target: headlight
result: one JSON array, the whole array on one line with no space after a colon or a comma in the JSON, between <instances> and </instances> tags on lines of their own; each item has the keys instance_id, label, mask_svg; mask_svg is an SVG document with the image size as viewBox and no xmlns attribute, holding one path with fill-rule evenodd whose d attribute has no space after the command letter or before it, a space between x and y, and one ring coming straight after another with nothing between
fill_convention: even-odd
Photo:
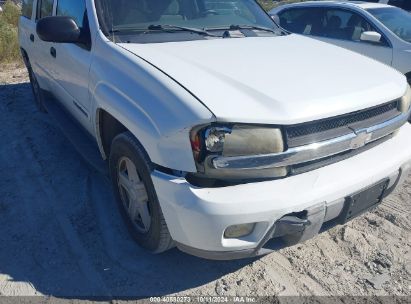
<instances>
[{"instance_id":1,"label":"headlight","mask_svg":"<svg viewBox=\"0 0 411 304\"><path fill-rule=\"evenodd\" d=\"M411 89L409 85L406 92L406 93L401 99L400 106L399 110L404 113L408 112L410 108L411 104Z\"/></svg>"},{"instance_id":2,"label":"headlight","mask_svg":"<svg viewBox=\"0 0 411 304\"><path fill-rule=\"evenodd\" d=\"M244 170L226 169L215 169L210 162L217 156L248 156L277 153L284 151L284 143L281 129L256 125L228 124L226 125L214 125L203 127L193 129L191 133L191 142L195 159L199 173L209 178L214 178L228 180L233 180L259 178L272 178L285 176L287 173L287 168L251 169Z\"/></svg>"}]
</instances>

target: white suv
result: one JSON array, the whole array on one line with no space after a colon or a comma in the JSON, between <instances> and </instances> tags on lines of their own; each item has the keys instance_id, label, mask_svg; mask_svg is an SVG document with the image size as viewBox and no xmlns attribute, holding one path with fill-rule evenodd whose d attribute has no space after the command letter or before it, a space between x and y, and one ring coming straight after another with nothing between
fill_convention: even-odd
<instances>
[{"instance_id":1,"label":"white suv","mask_svg":"<svg viewBox=\"0 0 411 304\"><path fill-rule=\"evenodd\" d=\"M20 46L29 72L36 103L55 117L71 140L87 134L76 146L89 159L98 150L101 159L106 160L117 201L132 234L142 246L153 252L162 252L175 245L183 251L206 258L223 259L247 257L269 252L264 249L270 239L280 239L291 245L315 236L326 223L343 223L374 207L400 183L411 167L411 125L406 121L410 115L411 92L404 75L387 66L337 47L280 30L254 0L230 0L228 5L216 5L216 1L204 0L25 0L20 25Z\"/></svg>"}]
</instances>

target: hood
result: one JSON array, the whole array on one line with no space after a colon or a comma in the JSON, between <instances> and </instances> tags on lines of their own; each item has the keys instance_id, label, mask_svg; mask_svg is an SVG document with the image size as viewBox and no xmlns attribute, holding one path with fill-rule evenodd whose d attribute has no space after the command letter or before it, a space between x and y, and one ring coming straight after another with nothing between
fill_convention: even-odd
<instances>
[{"instance_id":1,"label":"hood","mask_svg":"<svg viewBox=\"0 0 411 304\"><path fill-rule=\"evenodd\" d=\"M407 83L404 76L390 67L350 51L299 35L292 34L286 36L219 39L194 41L150 44L119 44L124 48L147 61L171 77L202 102L216 117L218 121L277 124L294 124L348 113L391 101L402 96L405 92Z\"/></svg>"}]
</instances>

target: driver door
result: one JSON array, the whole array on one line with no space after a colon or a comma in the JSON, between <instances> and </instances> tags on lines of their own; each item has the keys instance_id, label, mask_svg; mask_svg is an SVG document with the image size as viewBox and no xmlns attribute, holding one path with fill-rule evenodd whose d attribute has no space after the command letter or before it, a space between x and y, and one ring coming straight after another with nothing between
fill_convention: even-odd
<instances>
[{"instance_id":1,"label":"driver door","mask_svg":"<svg viewBox=\"0 0 411 304\"><path fill-rule=\"evenodd\" d=\"M56 83L56 94L58 98L72 115L91 133L93 129L91 125L90 110L91 104L89 93L89 73L92 55L91 52L91 41L89 45L66 43L55 43L51 46L49 56L53 63L53 77ZM85 0L56 0L56 16L67 16L72 17L82 31L82 35L87 35L90 39L90 30L88 24L88 19Z\"/></svg>"}]
</instances>

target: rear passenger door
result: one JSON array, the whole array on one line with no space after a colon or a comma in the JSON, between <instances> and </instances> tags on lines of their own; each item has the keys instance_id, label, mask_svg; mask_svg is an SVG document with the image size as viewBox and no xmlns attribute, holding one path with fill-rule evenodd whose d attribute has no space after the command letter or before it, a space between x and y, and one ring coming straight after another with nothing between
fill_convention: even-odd
<instances>
[{"instance_id":1,"label":"rear passenger door","mask_svg":"<svg viewBox=\"0 0 411 304\"><path fill-rule=\"evenodd\" d=\"M37 79L39 83L42 88L49 91L53 91L53 85L52 76L50 72L50 66L49 51L51 43L43 41L39 38L36 32L36 25L38 21L42 18L50 16L53 14L54 2L53 0L37 0L37 4L35 10L35 23L33 23L30 34L30 40L32 45L31 52L29 55L30 62L35 73Z\"/></svg>"},{"instance_id":2,"label":"rear passenger door","mask_svg":"<svg viewBox=\"0 0 411 304\"><path fill-rule=\"evenodd\" d=\"M77 24L86 40L90 41L89 45L68 43L53 43L52 48L54 49L48 55L53 64L53 76L56 86L55 93L57 97L78 121L88 130L92 130L90 123L90 100L88 88L89 88L89 72L91 61L91 39L85 0L56 0L56 16L67 16L72 17Z\"/></svg>"},{"instance_id":3,"label":"rear passenger door","mask_svg":"<svg viewBox=\"0 0 411 304\"><path fill-rule=\"evenodd\" d=\"M35 24L33 16L34 9L33 8L35 4L33 0L22 0L22 7L21 16L19 20L19 39L20 47L25 50L29 57L29 58L33 56L34 46L34 37L33 33L35 32Z\"/></svg>"}]
</instances>

